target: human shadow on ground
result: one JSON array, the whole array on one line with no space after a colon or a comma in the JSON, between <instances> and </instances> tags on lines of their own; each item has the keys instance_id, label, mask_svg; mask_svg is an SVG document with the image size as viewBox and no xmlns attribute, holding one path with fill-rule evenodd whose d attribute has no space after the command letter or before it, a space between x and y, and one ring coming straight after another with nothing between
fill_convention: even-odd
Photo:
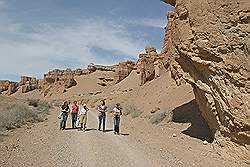
<instances>
[{"instance_id":1,"label":"human shadow on ground","mask_svg":"<svg viewBox=\"0 0 250 167\"><path fill-rule=\"evenodd\" d=\"M95 128L86 128L85 130L86 132L89 131L98 130Z\"/></svg>"},{"instance_id":2,"label":"human shadow on ground","mask_svg":"<svg viewBox=\"0 0 250 167\"><path fill-rule=\"evenodd\" d=\"M64 129L62 130L78 130L75 128L68 127Z\"/></svg>"},{"instance_id":3,"label":"human shadow on ground","mask_svg":"<svg viewBox=\"0 0 250 167\"><path fill-rule=\"evenodd\" d=\"M105 132L112 132L114 130L112 129L109 129L105 130Z\"/></svg>"},{"instance_id":4,"label":"human shadow on ground","mask_svg":"<svg viewBox=\"0 0 250 167\"><path fill-rule=\"evenodd\" d=\"M129 136L131 134L127 133L121 133L118 135L125 136Z\"/></svg>"},{"instance_id":5,"label":"human shadow on ground","mask_svg":"<svg viewBox=\"0 0 250 167\"><path fill-rule=\"evenodd\" d=\"M196 104L196 100L195 99L191 101L178 107L173 110L173 119L172 117L173 122L180 123L191 123L191 126L186 129L187 130L182 131L182 133L195 138L208 141L210 143L212 143L214 139L214 138L205 120L202 116L197 103Z\"/></svg>"}]
</instances>

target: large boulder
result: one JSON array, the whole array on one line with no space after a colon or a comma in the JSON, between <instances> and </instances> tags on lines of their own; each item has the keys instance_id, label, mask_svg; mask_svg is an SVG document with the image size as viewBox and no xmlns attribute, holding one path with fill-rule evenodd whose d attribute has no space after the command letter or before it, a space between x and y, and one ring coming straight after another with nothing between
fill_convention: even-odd
<instances>
[{"instance_id":1,"label":"large boulder","mask_svg":"<svg viewBox=\"0 0 250 167\"><path fill-rule=\"evenodd\" d=\"M180 84L184 81L192 85L196 99L203 116L206 120L214 136L215 141L224 147L230 145L227 139L244 146L250 144L250 95L249 91L250 79L250 62L249 58L250 44L249 36L250 30L250 14L249 7L250 5L248 0L212 0L208 1L192 0L188 1L184 0L178 0L174 1L166 0L165 1L176 6L175 11L168 14L168 25L166 30L163 50L162 54L171 61L170 69L173 77Z\"/></svg>"}]
</instances>

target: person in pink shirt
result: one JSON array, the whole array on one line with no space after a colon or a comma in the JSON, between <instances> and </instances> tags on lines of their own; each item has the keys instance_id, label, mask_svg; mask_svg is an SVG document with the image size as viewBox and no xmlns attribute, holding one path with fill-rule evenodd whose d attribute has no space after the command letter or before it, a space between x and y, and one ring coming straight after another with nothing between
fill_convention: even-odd
<instances>
[{"instance_id":1,"label":"person in pink shirt","mask_svg":"<svg viewBox=\"0 0 250 167\"><path fill-rule=\"evenodd\" d=\"M72 120L72 127L73 129L77 129L77 127L76 123L79 109L79 106L77 105L77 101L74 101L73 105L72 106L71 112Z\"/></svg>"}]
</instances>

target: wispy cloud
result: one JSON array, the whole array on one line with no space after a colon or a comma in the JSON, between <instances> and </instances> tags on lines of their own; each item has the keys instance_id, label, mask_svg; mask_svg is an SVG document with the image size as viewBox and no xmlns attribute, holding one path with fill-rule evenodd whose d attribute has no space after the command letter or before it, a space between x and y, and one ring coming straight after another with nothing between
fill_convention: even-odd
<instances>
[{"instance_id":1,"label":"wispy cloud","mask_svg":"<svg viewBox=\"0 0 250 167\"><path fill-rule=\"evenodd\" d=\"M6 6L6 5L5 1L1 0L0 1L0 10L5 8Z\"/></svg>"},{"instance_id":2,"label":"wispy cloud","mask_svg":"<svg viewBox=\"0 0 250 167\"><path fill-rule=\"evenodd\" d=\"M122 59L126 58L135 59L147 43L145 39L139 37L141 35L135 36L131 31L130 26L141 26L153 28L162 28L164 24L164 20L145 18L138 18L118 20L110 19L103 17L85 17L69 22L62 23L40 22L40 24L24 23L17 20L11 17L1 9L5 9L7 6L6 1L0 0L0 79L13 79L13 76L20 75L24 75L41 76L50 69L57 68L63 68L68 67L72 68L83 67L92 62L99 64L104 64L108 65ZM110 53L110 57L106 55ZM5 77L9 75L11 77Z\"/></svg>"},{"instance_id":3,"label":"wispy cloud","mask_svg":"<svg viewBox=\"0 0 250 167\"><path fill-rule=\"evenodd\" d=\"M13 73L18 73L16 72L32 75L36 75L48 70L48 68L73 67L82 63L82 67L91 62L106 64L110 64L110 60L103 58L101 54L99 55L92 51L92 48L99 48L132 58L137 57L138 52L142 49L145 44L141 39L134 39L126 29L126 28L111 21L108 21L103 18L90 18L88 19L84 18L69 25L44 24L29 26L30 31L26 32L21 24L14 23L10 21L5 21L0 28L1 36L6 36L0 39L0 55L1 59L0 66L0 71L7 71ZM115 60L122 59L122 57L114 57ZM61 61L65 59L65 64ZM73 64L66 64L69 62ZM13 62L11 63L5 63L7 62Z\"/></svg>"},{"instance_id":4,"label":"wispy cloud","mask_svg":"<svg viewBox=\"0 0 250 167\"><path fill-rule=\"evenodd\" d=\"M136 26L143 26L157 28L162 28L160 29L164 28L165 24L166 26L166 21L165 19L161 19L145 18L135 18L133 19L129 19L126 21L130 24L132 24Z\"/></svg>"}]
</instances>

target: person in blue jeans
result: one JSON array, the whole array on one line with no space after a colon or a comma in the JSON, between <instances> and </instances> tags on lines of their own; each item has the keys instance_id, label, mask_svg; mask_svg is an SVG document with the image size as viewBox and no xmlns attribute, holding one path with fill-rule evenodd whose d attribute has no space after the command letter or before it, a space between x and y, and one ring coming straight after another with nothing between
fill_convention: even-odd
<instances>
[{"instance_id":1,"label":"person in blue jeans","mask_svg":"<svg viewBox=\"0 0 250 167\"><path fill-rule=\"evenodd\" d=\"M118 102L113 110L113 114L114 118L113 116L114 130L114 134L118 134L119 136L120 122L120 118L122 114L122 109L119 103Z\"/></svg>"},{"instance_id":2,"label":"person in blue jeans","mask_svg":"<svg viewBox=\"0 0 250 167\"><path fill-rule=\"evenodd\" d=\"M62 113L61 114L60 129L61 130L65 130L67 120L69 111L70 109L68 104L66 100L61 107Z\"/></svg>"},{"instance_id":3,"label":"person in blue jeans","mask_svg":"<svg viewBox=\"0 0 250 167\"><path fill-rule=\"evenodd\" d=\"M99 112L98 116L99 122L98 130L100 131L101 130L101 126L103 123L103 132L105 132L105 127L106 115L107 107L105 103L105 100L102 100L102 104L97 107L97 108Z\"/></svg>"},{"instance_id":4,"label":"person in blue jeans","mask_svg":"<svg viewBox=\"0 0 250 167\"><path fill-rule=\"evenodd\" d=\"M72 129L77 129L77 126L79 125L76 124L77 120L77 118L79 110L79 106L77 105L77 101L74 101L73 105L72 106L71 112L72 122Z\"/></svg>"}]
</instances>

